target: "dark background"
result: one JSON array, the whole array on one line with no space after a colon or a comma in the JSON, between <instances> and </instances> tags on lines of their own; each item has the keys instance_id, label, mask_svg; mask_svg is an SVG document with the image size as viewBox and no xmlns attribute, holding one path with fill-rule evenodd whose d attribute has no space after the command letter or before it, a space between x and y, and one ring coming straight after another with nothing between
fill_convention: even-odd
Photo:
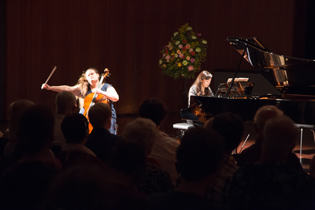
<instances>
[{"instance_id":1,"label":"dark background","mask_svg":"<svg viewBox=\"0 0 315 210\"><path fill-rule=\"evenodd\" d=\"M187 107L187 98L186 91L194 80L174 79L162 74L161 70L158 66L158 62L162 55L160 51L169 42L171 37L183 24L188 23L196 33L201 33L203 38L208 41L207 60L202 64L202 68L214 73L218 69L236 69L239 62L240 56L226 40L227 37L257 37L271 51L278 54L302 58L315 58L314 47L314 15L315 3L311 0L193 0L50 0L0 0L0 122L7 122L6 114L8 105L15 100L23 98L31 100L39 104L45 104L54 107L55 92L40 89L55 65L58 68L47 84L54 85L75 85L80 74L89 67L95 67L102 71L106 66L110 71L111 75L106 81L114 86L120 97L120 101L114 104L119 118L126 116L134 116L141 102L150 97L156 97L164 101L170 110L170 114L177 114L180 109ZM244 61L241 66L241 71L251 73L255 70ZM210 86L216 91L216 77Z\"/></svg>"}]
</instances>

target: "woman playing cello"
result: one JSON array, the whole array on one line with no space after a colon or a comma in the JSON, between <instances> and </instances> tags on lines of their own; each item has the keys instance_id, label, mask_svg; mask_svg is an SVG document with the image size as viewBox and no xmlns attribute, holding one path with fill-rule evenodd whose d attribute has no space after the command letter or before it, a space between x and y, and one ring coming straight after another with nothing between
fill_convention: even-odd
<instances>
[{"instance_id":1,"label":"woman playing cello","mask_svg":"<svg viewBox=\"0 0 315 210\"><path fill-rule=\"evenodd\" d=\"M91 93L95 93L95 94L104 96L107 100L110 107L112 111L111 127L109 131L113 134L116 134L117 131L116 126L116 118L117 120L116 112L113 105L113 102L117 102L119 100L119 96L113 86L107 83L100 84L100 75L96 68L90 68L83 72L77 83L75 86L62 85L60 86L50 86L47 84L42 84L42 89L52 90L57 92L66 91L73 93L76 96L83 99L87 97ZM83 108L89 108L85 106L86 102L84 100L84 106L80 111L80 113L84 113L85 111Z\"/></svg>"}]
</instances>

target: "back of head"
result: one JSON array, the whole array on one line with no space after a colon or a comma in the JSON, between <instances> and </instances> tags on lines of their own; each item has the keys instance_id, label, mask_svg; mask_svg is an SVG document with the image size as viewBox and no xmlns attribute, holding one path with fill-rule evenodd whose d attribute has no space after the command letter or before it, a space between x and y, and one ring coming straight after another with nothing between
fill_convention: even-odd
<instances>
[{"instance_id":1,"label":"back of head","mask_svg":"<svg viewBox=\"0 0 315 210\"><path fill-rule=\"evenodd\" d=\"M84 165L75 166L67 168L59 173L53 181L49 189L49 193L45 209L80 209L84 210L93 209L106 209L111 207L111 199L110 193L111 189L106 180L108 179L106 176L107 172L105 168L95 165L90 165L82 164Z\"/></svg>"},{"instance_id":2,"label":"back of head","mask_svg":"<svg viewBox=\"0 0 315 210\"><path fill-rule=\"evenodd\" d=\"M185 132L185 134L182 138L176 154L177 160L177 164L179 172L182 176L187 182L192 182L201 180L207 177L216 172L222 159L224 155L224 141L222 137L213 130L208 130L204 128L200 127L196 127Z\"/></svg>"},{"instance_id":3,"label":"back of head","mask_svg":"<svg viewBox=\"0 0 315 210\"><path fill-rule=\"evenodd\" d=\"M30 107L35 105L35 103L31 101L23 99L20 99L10 104L9 111L9 139L11 140L15 140L17 131L21 116L25 111L27 109Z\"/></svg>"},{"instance_id":4,"label":"back of head","mask_svg":"<svg viewBox=\"0 0 315 210\"><path fill-rule=\"evenodd\" d=\"M235 149L240 144L244 129L244 125L242 120L238 115L231 113L223 113L217 115L213 118L208 121L205 125L205 128L209 129L213 129L221 135L222 135L225 141L226 147L226 151L230 152L231 151Z\"/></svg>"},{"instance_id":5,"label":"back of head","mask_svg":"<svg viewBox=\"0 0 315 210\"><path fill-rule=\"evenodd\" d=\"M267 121L264 128L263 133L262 153L262 157L270 160L272 158L281 158L275 160L279 160L283 159L286 160L287 156L291 153L295 145L298 134L298 130L293 121L287 116L283 114L275 117Z\"/></svg>"},{"instance_id":6,"label":"back of head","mask_svg":"<svg viewBox=\"0 0 315 210\"><path fill-rule=\"evenodd\" d=\"M31 154L38 152L46 146L51 144L53 140L54 126L54 115L52 109L46 106L40 105L34 105L25 111L22 116L19 124L17 136L18 142L18 148L23 149L24 153Z\"/></svg>"},{"instance_id":7,"label":"back of head","mask_svg":"<svg viewBox=\"0 0 315 210\"><path fill-rule=\"evenodd\" d=\"M122 136L127 142L131 142L139 145L143 148L147 155L149 154L155 141L157 137L157 131L155 123L154 124L152 120L143 118L137 118L137 119L130 122L125 126L123 131Z\"/></svg>"},{"instance_id":8,"label":"back of head","mask_svg":"<svg viewBox=\"0 0 315 210\"><path fill-rule=\"evenodd\" d=\"M156 126L160 126L162 122L166 117L168 113L168 110L160 100L154 98L150 98L150 99L145 100L141 105L138 112L139 116L139 117L151 119L156 125Z\"/></svg>"},{"instance_id":9,"label":"back of head","mask_svg":"<svg viewBox=\"0 0 315 210\"><path fill-rule=\"evenodd\" d=\"M100 127L98 128L102 128L105 126L106 122L110 121L112 114L111 109L109 105L105 103L98 103L91 107L88 113L89 120L93 127L95 128Z\"/></svg>"},{"instance_id":10,"label":"back of head","mask_svg":"<svg viewBox=\"0 0 315 210\"><path fill-rule=\"evenodd\" d=\"M146 158L144 150L139 145L129 142L123 140L118 142L116 146L111 155L110 162L110 166L114 171L117 174L119 174L119 176L115 176L114 179L118 179L121 178L123 179L127 177L135 184L142 178L142 175L145 169L146 163L145 165L146 159ZM123 181L122 182L127 180L128 179L119 181Z\"/></svg>"},{"instance_id":11,"label":"back of head","mask_svg":"<svg viewBox=\"0 0 315 210\"><path fill-rule=\"evenodd\" d=\"M76 97L71 92L65 91L63 91L58 93L55 99L55 103L56 111L58 114L70 114L74 112L76 104Z\"/></svg>"},{"instance_id":12,"label":"back of head","mask_svg":"<svg viewBox=\"0 0 315 210\"><path fill-rule=\"evenodd\" d=\"M86 118L81 114L76 113L72 113L74 114L67 115L63 120L61 124L61 129L65 138L68 144L69 143L79 143L83 141L87 136L88 132L88 122Z\"/></svg>"},{"instance_id":13,"label":"back of head","mask_svg":"<svg viewBox=\"0 0 315 210\"><path fill-rule=\"evenodd\" d=\"M262 132L264 128L266 121L279 115L282 115L283 113L283 111L282 111L275 106L273 105L267 105L259 108L256 112L254 119L256 130L259 136Z\"/></svg>"}]
</instances>

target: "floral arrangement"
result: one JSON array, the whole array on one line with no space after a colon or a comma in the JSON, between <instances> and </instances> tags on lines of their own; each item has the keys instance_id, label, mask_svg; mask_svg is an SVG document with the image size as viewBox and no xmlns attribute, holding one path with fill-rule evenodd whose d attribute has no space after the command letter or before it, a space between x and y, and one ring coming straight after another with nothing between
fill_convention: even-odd
<instances>
[{"instance_id":1,"label":"floral arrangement","mask_svg":"<svg viewBox=\"0 0 315 210\"><path fill-rule=\"evenodd\" d=\"M199 33L195 34L191 27L187 23L180 28L178 32L175 32L169 43L165 46L161 52L163 54L161 59L159 61L159 65L162 70L164 74L168 75L176 79L180 77L187 78L194 78L196 72L200 71L201 63L205 61L206 57L207 41L201 38L201 34Z\"/></svg>"}]
</instances>

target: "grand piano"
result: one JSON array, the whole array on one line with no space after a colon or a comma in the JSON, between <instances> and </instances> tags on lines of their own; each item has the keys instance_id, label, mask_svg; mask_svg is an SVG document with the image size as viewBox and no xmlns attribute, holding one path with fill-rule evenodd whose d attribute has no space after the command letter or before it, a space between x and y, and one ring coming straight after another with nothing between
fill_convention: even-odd
<instances>
[{"instance_id":1,"label":"grand piano","mask_svg":"<svg viewBox=\"0 0 315 210\"><path fill-rule=\"evenodd\" d=\"M258 108L265 105L275 105L298 124L304 124L315 125L315 60L296 58L277 54L270 52L256 37L246 38L234 38L228 37L227 40L236 50L241 55L240 59L244 59L251 64L256 72L258 72L279 91L279 94L273 95L253 95L249 93L241 95L231 94L227 90L226 94L220 95L217 94L213 97L191 96L191 104L198 104L206 115L211 116L225 112L230 112L239 114L244 121L252 121ZM233 79L230 84L231 86L235 85ZM234 76L237 76L237 69Z\"/></svg>"}]
</instances>

